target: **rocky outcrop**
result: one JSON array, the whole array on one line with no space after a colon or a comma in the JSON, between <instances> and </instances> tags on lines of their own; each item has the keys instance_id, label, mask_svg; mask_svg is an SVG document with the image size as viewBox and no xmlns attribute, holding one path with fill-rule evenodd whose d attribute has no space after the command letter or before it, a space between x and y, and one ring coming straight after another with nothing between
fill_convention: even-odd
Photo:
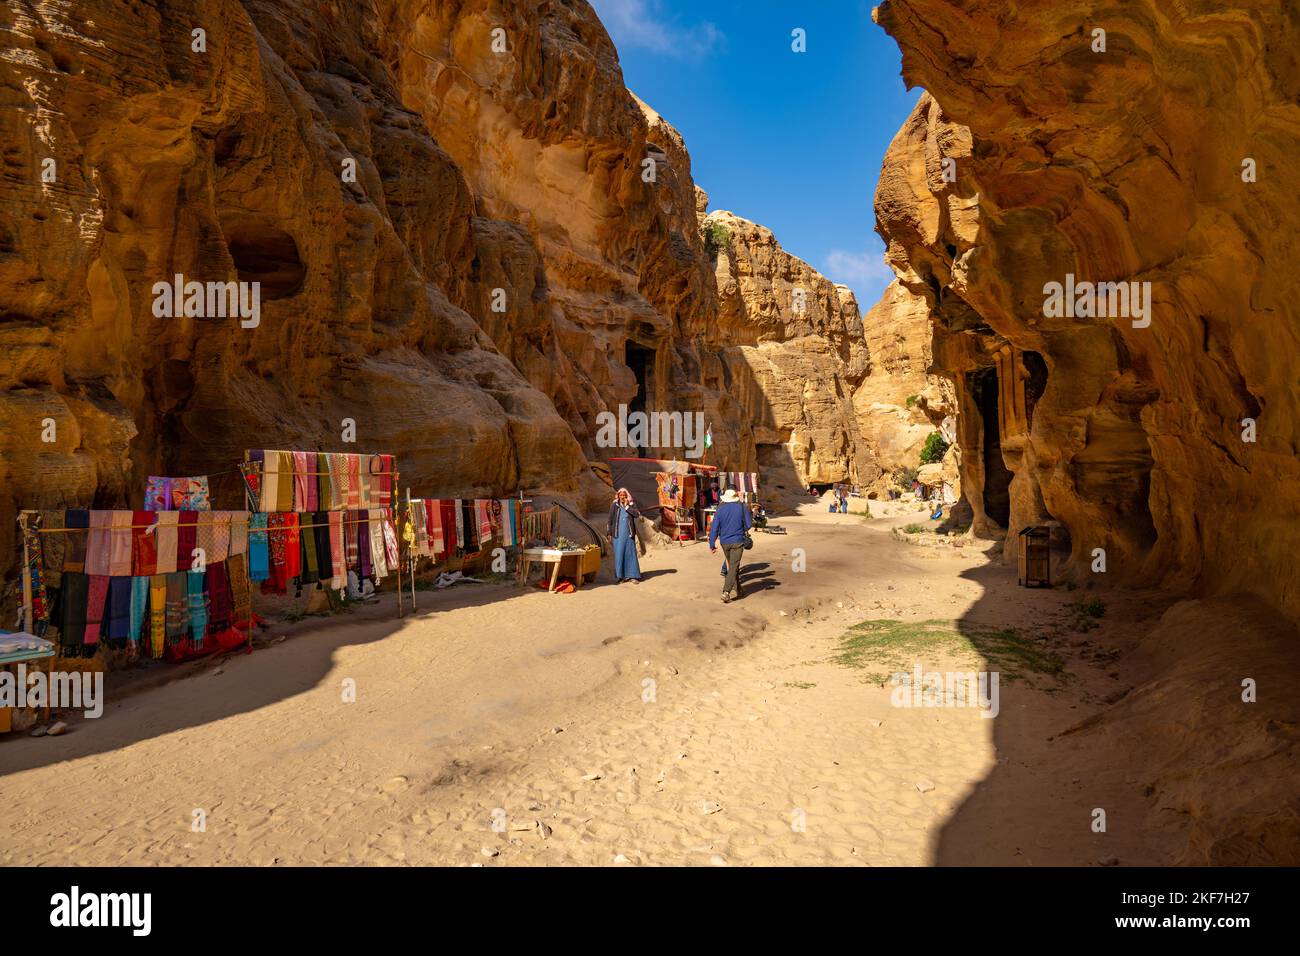
<instances>
[{"instance_id":1,"label":"rocky outcrop","mask_svg":"<svg viewBox=\"0 0 1300 956\"><path fill-rule=\"evenodd\" d=\"M700 204L681 135L625 89L614 46L588 5L527 0L369 0L361 3L180 0L144 9L117 0L37 1L0 10L0 81L9 105L0 118L6 148L0 176L0 336L8 360L0 373L0 534L11 583L17 507L129 506L149 473L212 474L218 500L240 500L234 465L246 447L342 448L348 421L355 422L356 449L397 453L402 481L417 494L484 495L524 488L568 495L603 492L588 463L633 450L599 446L595 416L618 405L704 414L717 439L709 460L733 469L777 468L796 477L841 478L854 437L836 388L852 389L855 303L772 245L748 270L774 288L801 280L814 290L809 317L791 318L781 302L752 309L742 282L723 306L714 259L700 237ZM258 284L261 308L253 321L157 309L155 287L176 277L203 283ZM737 263L761 251L741 244ZM683 448L643 449L679 457ZM804 396L792 382L817 382Z\"/></svg>"},{"instance_id":2,"label":"rocky outcrop","mask_svg":"<svg viewBox=\"0 0 1300 956\"><path fill-rule=\"evenodd\" d=\"M1286 173L1300 139L1300 72L1294 56L1300 25L1286 5L1262 0L1224 11L1219 4L1136 2L1091 15L1075 6L1043 2L993 7L966 0L886 0L875 16L902 46L904 77L928 90L888 151L876 200L879 228L902 284L927 299L935 325L934 361L954 381L960 411L965 490L985 531L1057 519L1071 553L1070 573L1086 577L1103 551L1108 579L1216 593L1251 592L1300 616L1300 579L1293 570L1300 525L1281 516L1295 512L1300 463L1300 399L1291 365L1300 348L1295 235L1300 217ZM1149 283L1149 313L1115 299L1058 311L1047 302L1050 283Z\"/></svg>"},{"instance_id":3,"label":"rocky outcrop","mask_svg":"<svg viewBox=\"0 0 1300 956\"><path fill-rule=\"evenodd\" d=\"M909 469L917 470L925 440L947 421L954 421L956 406L951 381L930 371L933 364L930 306L926 298L896 279L863 319L869 372L852 396L864 451L859 457L862 482L868 494L880 494L900 484L898 476ZM956 485L956 474L950 476L951 483Z\"/></svg>"},{"instance_id":4,"label":"rocky outcrop","mask_svg":"<svg viewBox=\"0 0 1300 956\"><path fill-rule=\"evenodd\" d=\"M867 362L862 323L856 299L847 287L835 284L781 248L771 230L724 211L715 211L702 218L705 229L720 229L727 238L715 257L718 306L716 330L706 338L719 379L717 389L736 403L743 433L734 440L740 447L755 446L758 465L772 481L792 490L811 482L858 481L858 429L851 395L865 375Z\"/></svg>"}]
</instances>

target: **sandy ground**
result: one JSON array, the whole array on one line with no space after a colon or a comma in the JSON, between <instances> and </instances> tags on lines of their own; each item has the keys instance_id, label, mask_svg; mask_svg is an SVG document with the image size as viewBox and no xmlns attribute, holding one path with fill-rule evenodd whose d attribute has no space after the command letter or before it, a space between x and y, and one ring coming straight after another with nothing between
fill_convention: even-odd
<instances>
[{"instance_id":1,"label":"sandy ground","mask_svg":"<svg viewBox=\"0 0 1300 956\"><path fill-rule=\"evenodd\" d=\"M1060 688L1004 685L996 721L969 709L907 709L891 706L890 691L832 660L846 627L868 618L980 620L1036 628L1060 612L1068 595L1016 589L1012 570L991 564L978 548L924 548L897 541L888 529L917 517L864 518L808 507L802 516L779 518L789 535L759 535L747 566L745 599L723 606L717 560L703 544L654 550L642 560L641 584L598 583L570 596L489 584L419 593L419 614L398 623L391 605L296 625L288 640L200 668L179 680L110 702L103 719L78 721L62 738L0 738L0 862L7 864L590 864L707 865L1160 862L1164 852L1117 822L1106 836L1091 832L1089 812L1099 799L1079 777L1104 785L1116 821L1137 782L1122 772L1107 782L1104 755L1086 740L1050 743L1050 734L1078 722L1115 679L1061 638L1070 677ZM793 571L791 551L805 551L807 571ZM343 700L346 681L355 683L356 702ZM206 830L194 832L195 810L205 814ZM1000 788L982 795L999 768Z\"/></svg>"}]
</instances>

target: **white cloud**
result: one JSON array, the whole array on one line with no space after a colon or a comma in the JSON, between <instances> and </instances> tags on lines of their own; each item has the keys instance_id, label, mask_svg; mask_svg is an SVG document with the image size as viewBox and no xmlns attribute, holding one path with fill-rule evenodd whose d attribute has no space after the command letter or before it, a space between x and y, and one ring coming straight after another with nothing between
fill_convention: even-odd
<instances>
[{"instance_id":1,"label":"white cloud","mask_svg":"<svg viewBox=\"0 0 1300 956\"><path fill-rule=\"evenodd\" d=\"M884 261L883 250L873 249L854 251L836 249L828 253L823 263L823 272L830 279L853 288L857 296L860 307L864 313L877 301L894 278L894 273Z\"/></svg>"},{"instance_id":2,"label":"white cloud","mask_svg":"<svg viewBox=\"0 0 1300 956\"><path fill-rule=\"evenodd\" d=\"M618 49L636 47L677 59L700 59L725 42L725 37L712 22L704 21L687 25L680 24L670 15L665 12L661 0L590 0Z\"/></svg>"}]
</instances>

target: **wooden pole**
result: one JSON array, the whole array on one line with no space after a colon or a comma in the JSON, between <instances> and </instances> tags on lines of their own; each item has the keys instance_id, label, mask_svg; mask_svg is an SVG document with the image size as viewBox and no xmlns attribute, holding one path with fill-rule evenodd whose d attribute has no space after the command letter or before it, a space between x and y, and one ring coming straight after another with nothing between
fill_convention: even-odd
<instances>
[{"instance_id":1,"label":"wooden pole","mask_svg":"<svg viewBox=\"0 0 1300 956\"><path fill-rule=\"evenodd\" d=\"M416 609L415 596L415 570L416 556L413 550L408 546L408 557L410 564L408 570L408 574L410 582L411 602L412 612L414 613ZM411 498L409 486L406 490L406 504L408 520L413 521L413 513L411 507ZM418 541L418 532L416 535Z\"/></svg>"},{"instance_id":2,"label":"wooden pole","mask_svg":"<svg viewBox=\"0 0 1300 956\"><path fill-rule=\"evenodd\" d=\"M24 631L34 634L32 594L32 586L30 570L30 559L27 533L28 512L23 511L19 516L18 521L22 537L23 549L22 588Z\"/></svg>"}]
</instances>

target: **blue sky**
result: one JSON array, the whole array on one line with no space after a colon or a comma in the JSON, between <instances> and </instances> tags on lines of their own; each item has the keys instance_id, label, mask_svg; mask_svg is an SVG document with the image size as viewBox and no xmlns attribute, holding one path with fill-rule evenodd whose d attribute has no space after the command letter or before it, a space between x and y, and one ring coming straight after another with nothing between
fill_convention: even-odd
<instances>
[{"instance_id":1,"label":"blue sky","mask_svg":"<svg viewBox=\"0 0 1300 956\"><path fill-rule=\"evenodd\" d=\"M918 90L906 91L899 75L900 53L891 38L870 20L871 3L858 0L823 0L801 3L773 0L590 0L617 46L627 86L682 132L691 155L694 179L710 196L710 209L726 209L771 228L782 246L827 276L854 289L864 314L875 302L893 276L883 262L883 245L875 233L871 205L884 151L920 95ZM793 29L806 31L806 53L791 50Z\"/></svg>"}]
</instances>

